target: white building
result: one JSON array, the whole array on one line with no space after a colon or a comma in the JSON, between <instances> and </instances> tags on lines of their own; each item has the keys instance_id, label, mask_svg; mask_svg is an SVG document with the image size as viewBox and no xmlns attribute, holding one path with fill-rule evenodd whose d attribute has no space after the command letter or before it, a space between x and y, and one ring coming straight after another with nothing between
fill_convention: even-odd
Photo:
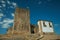
<instances>
[{"instance_id":1,"label":"white building","mask_svg":"<svg viewBox=\"0 0 60 40\"><path fill-rule=\"evenodd\" d=\"M42 32L45 33L53 33L54 32L53 27L53 23L49 21L41 20L39 21L38 22L39 32L42 33Z\"/></svg>"}]
</instances>

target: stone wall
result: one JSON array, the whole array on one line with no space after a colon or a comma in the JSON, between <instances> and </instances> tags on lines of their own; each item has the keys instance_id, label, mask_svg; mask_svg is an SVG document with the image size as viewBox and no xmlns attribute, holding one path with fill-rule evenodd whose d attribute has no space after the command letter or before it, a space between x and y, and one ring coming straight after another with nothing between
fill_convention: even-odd
<instances>
[{"instance_id":1,"label":"stone wall","mask_svg":"<svg viewBox=\"0 0 60 40\"><path fill-rule=\"evenodd\" d=\"M30 16L29 11L28 9L16 8L15 12L14 23L14 30L18 31L18 32L23 31L27 32L25 31L30 32L30 18L29 14Z\"/></svg>"}]
</instances>

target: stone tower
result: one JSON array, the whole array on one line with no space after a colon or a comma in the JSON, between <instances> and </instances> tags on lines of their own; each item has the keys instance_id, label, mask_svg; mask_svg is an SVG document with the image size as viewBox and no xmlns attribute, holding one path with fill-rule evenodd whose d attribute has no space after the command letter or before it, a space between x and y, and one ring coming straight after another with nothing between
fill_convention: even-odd
<instances>
[{"instance_id":1,"label":"stone tower","mask_svg":"<svg viewBox=\"0 0 60 40\"><path fill-rule=\"evenodd\" d=\"M14 28L13 26L14 30L13 32L19 33L26 32L24 33L28 32L29 34L30 30L30 20L29 16L30 18L29 14L30 16L29 11L30 10L21 8L16 8L15 12L14 21Z\"/></svg>"}]
</instances>

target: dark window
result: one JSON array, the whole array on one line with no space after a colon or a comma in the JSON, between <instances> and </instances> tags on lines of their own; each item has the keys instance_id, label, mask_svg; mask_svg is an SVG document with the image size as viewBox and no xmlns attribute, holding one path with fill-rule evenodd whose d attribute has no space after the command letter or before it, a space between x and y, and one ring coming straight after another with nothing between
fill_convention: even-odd
<instances>
[{"instance_id":1,"label":"dark window","mask_svg":"<svg viewBox=\"0 0 60 40\"><path fill-rule=\"evenodd\" d=\"M49 21L49 27L52 27L51 23Z\"/></svg>"},{"instance_id":2,"label":"dark window","mask_svg":"<svg viewBox=\"0 0 60 40\"><path fill-rule=\"evenodd\" d=\"M44 23L46 22L43 22L43 26L46 27L48 26Z\"/></svg>"}]
</instances>

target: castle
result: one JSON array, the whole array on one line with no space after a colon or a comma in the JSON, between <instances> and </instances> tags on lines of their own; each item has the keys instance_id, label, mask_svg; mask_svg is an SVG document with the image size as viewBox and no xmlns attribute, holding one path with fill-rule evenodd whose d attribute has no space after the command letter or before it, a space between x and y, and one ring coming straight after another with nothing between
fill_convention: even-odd
<instances>
[{"instance_id":1,"label":"castle","mask_svg":"<svg viewBox=\"0 0 60 40\"><path fill-rule=\"evenodd\" d=\"M30 24L30 14L28 13L30 13L29 9L17 8L16 7L14 19L14 23L13 27L9 28L9 30L8 30L6 35L0 35L0 39L3 40L60 40L60 35L56 35L54 34L53 23L49 21L44 20L40 20L37 22L37 26Z\"/></svg>"}]
</instances>

